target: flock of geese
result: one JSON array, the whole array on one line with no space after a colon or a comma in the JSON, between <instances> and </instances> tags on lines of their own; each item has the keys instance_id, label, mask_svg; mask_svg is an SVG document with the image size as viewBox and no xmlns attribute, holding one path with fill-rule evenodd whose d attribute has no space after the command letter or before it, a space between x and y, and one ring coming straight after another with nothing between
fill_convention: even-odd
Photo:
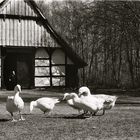
<instances>
[{"instance_id":1,"label":"flock of geese","mask_svg":"<svg viewBox=\"0 0 140 140\"><path fill-rule=\"evenodd\" d=\"M32 112L34 108L38 108L45 113L47 112L48 113L52 111L57 103L59 103L63 100L66 100L68 105L74 108L75 109L77 109L80 115L80 116L87 115L87 114L91 117L95 115L96 115L97 112L102 110L103 111L102 115L104 115L106 110L108 110L114 107L117 97L103 94L94 95L90 92L89 88L84 86L84 87L79 88L78 94L71 92L73 93L64 93L63 99L54 98L44 97L40 98L35 101L31 101L30 106L30 113ZM7 111L11 114L12 119L12 123L13 122L19 121L18 120L14 119L13 113L15 112L19 112L20 118L19 120L24 120L25 120L22 115L21 113L24 108L24 102L22 98L21 98L19 94L21 93L21 87L20 85L16 85L14 89L15 93L15 95L13 96L8 96L7 99L6 107ZM82 111L82 115L81 113Z\"/></svg>"}]
</instances>

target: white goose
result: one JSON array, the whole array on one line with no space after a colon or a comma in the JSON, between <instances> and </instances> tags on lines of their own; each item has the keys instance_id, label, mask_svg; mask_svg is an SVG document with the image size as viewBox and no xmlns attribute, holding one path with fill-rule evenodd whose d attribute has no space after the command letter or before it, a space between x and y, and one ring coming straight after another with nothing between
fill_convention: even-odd
<instances>
[{"instance_id":1,"label":"white goose","mask_svg":"<svg viewBox=\"0 0 140 140\"><path fill-rule=\"evenodd\" d=\"M74 107L81 109L79 110L84 110L84 111L92 113L96 113L98 111L103 109L104 100L100 99L101 100L96 100L98 99L94 97L90 97L88 96L84 98L79 98L77 94L75 93L70 93L69 95L69 99L72 99L73 101Z\"/></svg>"},{"instance_id":2,"label":"white goose","mask_svg":"<svg viewBox=\"0 0 140 140\"><path fill-rule=\"evenodd\" d=\"M38 108L42 111L43 111L45 115L46 112L50 113L48 112L52 111L55 105L55 104L60 102L60 100L55 98L42 97L42 98L37 99L36 101L32 101L30 104L30 114L32 112L34 107L37 108Z\"/></svg>"},{"instance_id":3,"label":"white goose","mask_svg":"<svg viewBox=\"0 0 140 140\"><path fill-rule=\"evenodd\" d=\"M105 110L108 110L115 106L115 103L118 97L109 95L101 94L91 95L91 93L88 87L84 86L84 87L79 88L79 96L82 96L83 99L83 95L85 97L89 96L96 97L98 100L103 99L105 100L103 110L103 116L105 114Z\"/></svg>"},{"instance_id":4,"label":"white goose","mask_svg":"<svg viewBox=\"0 0 140 140\"><path fill-rule=\"evenodd\" d=\"M81 114L79 113L83 110L81 109L77 106L74 105L73 99L71 99L71 93L65 93L63 97L63 100L66 100L68 105L77 110L78 110L79 114Z\"/></svg>"},{"instance_id":5,"label":"white goose","mask_svg":"<svg viewBox=\"0 0 140 140\"><path fill-rule=\"evenodd\" d=\"M21 111L22 111L24 107L24 103L22 99L19 95L19 94L21 91L21 86L20 85L16 85L14 89L15 93L15 96L8 96L6 106L7 111L11 114L12 118L12 120L13 122L18 121L14 119L13 113L15 112L19 112L20 118L19 120L25 120L22 116Z\"/></svg>"}]
</instances>

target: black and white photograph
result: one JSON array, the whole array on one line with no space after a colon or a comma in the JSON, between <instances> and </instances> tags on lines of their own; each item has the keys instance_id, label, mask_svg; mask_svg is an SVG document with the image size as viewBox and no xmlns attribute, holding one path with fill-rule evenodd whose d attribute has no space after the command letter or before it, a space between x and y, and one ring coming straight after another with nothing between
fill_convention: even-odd
<instances>
[{"instance_id":1,"label":"black and white photograph","mask_svg":"<svg viewBox=\"0 0 140 140\"><path fill-rule=\"evenodd\" d=\"M140 1L130 0L0 0L0 140L140 140Z\"/></svg>"}]
</instances>

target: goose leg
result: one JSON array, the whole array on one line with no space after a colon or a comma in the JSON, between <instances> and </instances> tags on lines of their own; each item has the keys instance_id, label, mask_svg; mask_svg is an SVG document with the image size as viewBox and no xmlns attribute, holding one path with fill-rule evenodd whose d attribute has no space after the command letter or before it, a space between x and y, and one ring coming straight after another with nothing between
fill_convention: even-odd
<instances>
[{"instance_id":1,"label":"goose leg","mask_svg":"<svg viewBox=\"0 0 140 140\"><path fill-rule=\"evenodd\" d=\"M77 117L82 118L80 117L84 117L85 113L84 111L83 113L78 115Z\"/></svg>"},{"instance_id":2,"label":"goose leg","mask_svg":"<svg viewBox=\"0 0 140 140\"><path fill-rule=\"evenodd\" d=\"M96 113L98 112L94 112L93 114L92 112L92 116L96 116Z\"/></svg>"},{"instance_id":3,"label":"goose leg","mask_svg":"<svg viewBox=\"0 0 140 140\"><path fill-rule=\"evenodd\" d=\"M91 111L87 119L92 119L93 117L93 113Z\"/></svg>"},{"instance_id":4,"label":"goose leg","mask_svg":"<svg viewBox=\"0 0 140 140\"><path fill-rule=\"evenodd\" d=\"M19 112L20 117L19 121L20 121L23 120L21 121L25 120L22 115L20 111Z\"/></svg>"},{"instance_id":5,"label":"goose leg","mask_svg":"<svg viewBox=\"0 0 140 140\"><path fill-rule=\"evenodd\" d=\"M78 114L81 114L81 110L78 110Z\"/></svg>"},{"instance_id":6,"label":"goose leg","mask_svg":"<svg viewBox=\"0 0 140 140\"><path fill-rule=\"evenodd\" d=\"M50 110L47 114L48 116L52 115L52 112Z\"/></svg>"},{"instance_id":7,"label":"goose leg","mask_svg":"<svg viewBox=\"0 0 140 140\"><path fill-rule=\"evenodd\" d=\"M48 116L52 114L51 111L46 111L48 110L44 111L44 114L48 114L46 115Z\"/></svg>"},{"instance_id":8,"label":"goose leg","mask_svg":"<svg viewBox=\"0 0 140 140\"><path fill-rule=\"evenodd\" d=\"M85 112L83 112L83 113L78 116L84 116L85 114Z\"/></svg>"},{"instance_id":9,"label":"goose leg","mask_svg":"<svg viewBox=\"0 0 140 140\"><path fill-rule=\"evenodd\" d=\"M16 122L18 121L14 119L13 113L11 113L12 118L12 122Z\"/></svg>"},{"instance_id":10,"label":"goose leg","mask_svg":"<svg viewBox=\"0 0 140 140\"><path fill-rule=\"evenodd\" d=\"M106 114L105 113L105 109L103 109L103 114L102 115Z\"/></svg>"}]
</instances>

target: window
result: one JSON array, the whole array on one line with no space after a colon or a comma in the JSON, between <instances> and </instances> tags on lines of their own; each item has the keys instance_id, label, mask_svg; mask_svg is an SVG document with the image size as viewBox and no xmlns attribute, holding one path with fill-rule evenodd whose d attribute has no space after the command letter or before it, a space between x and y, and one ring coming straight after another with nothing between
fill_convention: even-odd
<instances>
[{"instance_id":1,"label":"window","mask_svg":"<svg viewBox=\"0 0 140 140\"><path fill-rule=\"evenodd\" d=\"M43 48L39 48L36 50L35 59L35 87L39 87L54 86L65 86L66 67L65 60L65 53L60 49L56 49L52 54L51 59L50 61L50 57L46 50Z\"/></svg>"},{"instance_id":2,"label":"window","mask_svg":"<svg viewBox=\"0 0 140 140\"><path fill-rule=\"evenodd\" d=\"M36 50L35 59L35 86L37 87L41 87L50 86L50 65L49 56L47 52L44 48L39 48Z\"/></svg>"},{"instance_id":3,"label":"window","mask_svg":"<svg viewBox=\"0 0 140 140\"><path fill-rule=\"evenodd\" d=\"M51 61L52 65L51 69L52 77L52 86L65 86L65 54L61 49L57 49L53 52L52 56L52 60Z\"/></svg>"}]
</instances>

